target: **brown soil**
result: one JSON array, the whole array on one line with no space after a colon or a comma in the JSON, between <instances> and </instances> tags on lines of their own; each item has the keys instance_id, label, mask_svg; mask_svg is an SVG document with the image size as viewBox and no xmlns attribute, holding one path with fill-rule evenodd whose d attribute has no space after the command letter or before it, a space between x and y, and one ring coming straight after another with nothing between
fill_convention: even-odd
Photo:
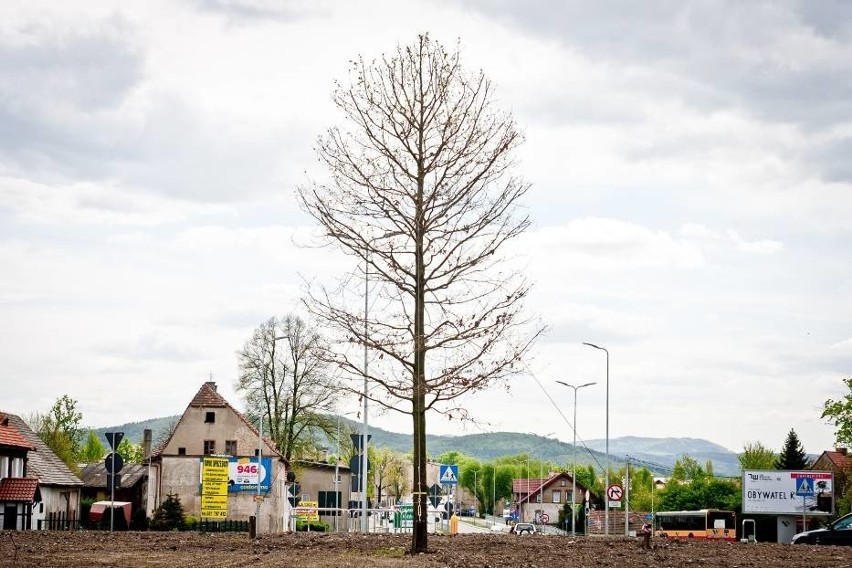
<instances>
[{"instance_id":1,"label":"brown soil","mask_svg":"<svg viewBox=\"0 0 852 568\"><path fill-rule=\"evenodd\" d=\"M554 536L519 536L507 534L468 534L453 536L429 535L429 553L411 556L407 552L411 539L409 535L375 534L293 534L265 535L253 542L246 534L164 533L149 532L0 532L0 567L149 567L180 568L235 567L248 568L273 567L372 567L441 568L554 567L558 566L631 568L636 567L759 567L852 568L852 554L849 548L757 543L684 542L655 539L650 550L643 549L638 540L623 538L577 538Z\"/></svg>"}]
</instances>

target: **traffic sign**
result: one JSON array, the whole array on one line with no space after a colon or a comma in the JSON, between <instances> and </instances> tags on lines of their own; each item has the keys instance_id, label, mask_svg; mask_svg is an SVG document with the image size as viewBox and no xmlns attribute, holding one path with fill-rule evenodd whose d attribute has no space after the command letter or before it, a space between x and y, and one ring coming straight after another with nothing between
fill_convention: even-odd
<instances>
[{"instance_id":1,"label":"traffic sign","mask_svg":"<svg viewBox=\"0 0 852 568\"><path fill-rule=\"evenodd\" d=\"M439 483L443 485L458 485L458 465L449 465L441 464L439 470Z\"/></svg>"},{"instance_id":2,"label":"traffic sign","mask_svg":"<svg viewBox=\"0 0 852 568\"><path fill-rule=\"evenodd\" d=\"M796 495L800 497L811 497L815 495L814 488L814 480L810 478L806 477L797 477L796 480Z\"/></svg>"},{"instance_id":3,"label":"traffic sign","mask_svg":"<svg viewBox=\"0 0 852 568\"><path fill-rule=\"evenodd\" d=\"M120 472L123 467L123 459L119 453L113 452L106 456L104 464L105 468L108 473L116 473Z\"/></svg>"},{"instance_id":4,"label":"traffic sign","mask_svg":"<svg viewBox=\"0 0 852 568\"><path fill-rule=\"evenodd\" d=\"M620 501L624 493L623 489L620 485L614 484L607 487L607 498L612 501Z\"/></svg>"},{"instance_id":5,"label":"traffic sign","mask_svg":"<svg viewBox=\"0 0 852 568\"><path fill-rule=\"evenodd\" d=\"M124 432L105 432L104 435L113 450L117 450L120 443L124 436Z\"/></svg>"}]
</instances>

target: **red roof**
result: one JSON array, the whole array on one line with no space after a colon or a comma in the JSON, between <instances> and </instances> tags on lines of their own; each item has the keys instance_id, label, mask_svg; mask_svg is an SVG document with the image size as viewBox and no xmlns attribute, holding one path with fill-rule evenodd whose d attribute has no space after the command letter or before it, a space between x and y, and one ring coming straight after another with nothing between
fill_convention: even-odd
<instances>
[{"instance_id":1,"label":"red roof","mask_svg":"<svg viewBox=\"0 0 852 568\"><path fill-rule=\"evenodd\" d=\"M9 420L7 416L0 416L0 446L13 447L24 449L30 451L36 449L29 442L14 426Z\"/></svg>"},{"instance_id":2,"label":"red roof","mask_svg":"<svg viewBox=\"0 0 852 568\"><path fill-rule=\"evenodd\" d=\"M6 478L0 479L0 502L26 502L31 503L35 501L38 488L38 478Z\"/></svg>"}]
</instances>

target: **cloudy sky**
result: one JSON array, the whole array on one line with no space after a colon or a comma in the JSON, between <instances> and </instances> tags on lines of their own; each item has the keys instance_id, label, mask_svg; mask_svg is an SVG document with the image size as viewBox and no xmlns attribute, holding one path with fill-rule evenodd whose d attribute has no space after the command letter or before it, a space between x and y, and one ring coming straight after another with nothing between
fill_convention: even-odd
<instances>
[{"instance_id":1,"label":"cloudy sky","mask_svg":"<svg viewBox=\"0 0 852 568\"><path fill-rule=\"evenodd\" d=\"M528 307L551 327L509 393L497 390L464 400L481 424L464 429L433 416L429 432L530 431L570 441L573 394L554 381L598 383L579 392L578 434L581 439L604 438L606 425L605 354L582 345L587 340L610 350L610 436L698 437L737 451L753 440L778 450L792 427L811 454L832 447L834 429L819 418L823 401L844 396L842 379L852 373L852 4L839 1L590 2L469 0L400 1L150 0L143 2L9 0L0 3L0 409L21 414L45 410L63 393L77 399L87 425L97 427L181 413L202 383L212 377L235 406L236 352L264 319L296 310L306 279L321 283L351 267L330 251L307 250L294 245L313 225L295 203L293 187L322 175L312 149L318 135L341 119L329 100L335 79L345 80L348 62L359 55L372 59L425 32L451 48L459 43L464 64L495 81L498 107L511 112L526 135L516 168L533 186L523 201L534 223L521 244L534 292ZM375 415L372 423L405 432L409 422Z\"/></svg>"}]
</instances>

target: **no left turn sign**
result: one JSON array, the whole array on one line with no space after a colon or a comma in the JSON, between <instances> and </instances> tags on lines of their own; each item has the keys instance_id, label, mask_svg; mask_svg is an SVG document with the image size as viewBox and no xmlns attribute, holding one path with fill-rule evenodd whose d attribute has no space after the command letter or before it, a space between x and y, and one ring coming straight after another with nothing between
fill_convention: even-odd
<instances>
[{"instance_id":1,"label":"no left turn sign","mask_svg":"<svg viewBox=\"0 0 852 568\"><path fill-rule=\"evenodd\" d=\"M607 489L607 496L609 500L617 501L621 500L624 492L623 489L620 485L610 485Z\"/></svg>"}]
</instances>

